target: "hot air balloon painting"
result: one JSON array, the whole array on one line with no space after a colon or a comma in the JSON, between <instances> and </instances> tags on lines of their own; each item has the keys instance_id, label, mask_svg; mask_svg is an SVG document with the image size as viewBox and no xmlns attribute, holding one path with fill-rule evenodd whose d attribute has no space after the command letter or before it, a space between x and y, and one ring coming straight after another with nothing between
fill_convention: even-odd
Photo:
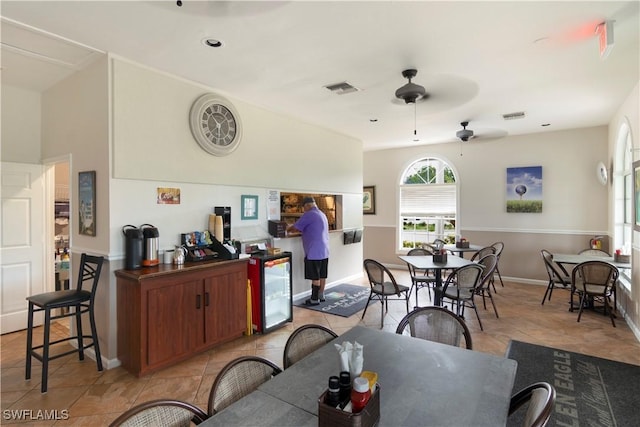
<instances>
[{"instance_id":1,"label":"hot air balloon painting","mask_svg":"<svg viewBox=\"0 0 640 427\"><path fill-rule=\"evenodd\" d=\"M531 167L525 167L507 168L506 197L506 211L509 213L542 213L542 166L533 166Z\"/></svg>"}]
</instances>

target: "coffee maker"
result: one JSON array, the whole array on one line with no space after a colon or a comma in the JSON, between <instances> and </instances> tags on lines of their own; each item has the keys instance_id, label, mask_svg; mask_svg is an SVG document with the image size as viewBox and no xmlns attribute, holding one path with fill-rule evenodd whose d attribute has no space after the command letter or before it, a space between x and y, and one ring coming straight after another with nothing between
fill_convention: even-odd
<instances>
[{"instance_id":1,"label":"coffee maker","mask_svg":"<svg viewBox=\"0 0 640 427\"><path fill-rule=\"evenodd\" d=\"M159 244L159 234L158 229L154 226L150 224L144 224L139 227L142 231L144 239L144 254L142 262L142 266L154 266L159 264L158 252Z\"/></svg>"},{"instance_id":2,"label":"coffee maker","mask_svg":"<svg viewBox=\"0 0 640 427\"><path fill-rule=\"evenodd\" d=\"M142 267L143 249L143 234L140 229L132 225L125 225L122 230L125 237L125 268L129 270L138 269Z\"/></svg>"}]
</instances>

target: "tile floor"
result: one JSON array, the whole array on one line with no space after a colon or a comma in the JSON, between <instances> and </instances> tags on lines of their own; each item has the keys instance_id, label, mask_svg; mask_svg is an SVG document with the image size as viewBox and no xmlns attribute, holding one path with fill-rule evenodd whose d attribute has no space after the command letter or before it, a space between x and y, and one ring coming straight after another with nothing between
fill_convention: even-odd
<instances>
[{"instance_id":1,"label":"tile floor","mask_svg":"<svg viewBox=\"0 0 640 427\"><path fill-rule=\"evenodd\" d=\"M241 355L258 355L271 359L282 367L282 353L288 336L296 327L308 323L323 324L340 334L357 324L378 329L380 324L380 307L376 304L369 308L363 321L360 312L349 319L294 307L294 322L270 334L240 338L170 368L140 378L130 375L121 367L98 373L94 360L88 359L81 363L74 355L52 361L50 368L48 393L41 394L39 388L40 364L35 360L31 381L24 381L24 360L26 333L22 331L1 336L1 406L3 414L0 424L16 423L5 410L31 410L34 417L38 415L38 410L68 410L69 419L54 421L29 421L28 425L106 425L131 406L150 400L165 397L191 401L206 410L208 394L217 372L229 361ZM577 313L568 312L568 290L556 290L551 301L541 307L540 302L545 288L540 286L506 283L504 288L498 284L498 292L495 296L500 318L496 318L491 308L479 310L485 330L481 332L473 312L467 311L467 321L473 337L474 350L499 355L504 355L510 338L640 365L640 344L622 318L617 318L617 328L613 328L608 318L593 312L585 312L580 323L576 322ZM406 314L402 301L390 301L383 329L393 334L400 319ZM400 283L410 283L407 272L401 270L393 270ZM421 305L428 305L427 291L420 290ZM58 326L55 333L64 334L64 327ZM416 301L412 295L410 306ZM356 284L366 285L363 280Z\"/></svg>"}]
</instances>

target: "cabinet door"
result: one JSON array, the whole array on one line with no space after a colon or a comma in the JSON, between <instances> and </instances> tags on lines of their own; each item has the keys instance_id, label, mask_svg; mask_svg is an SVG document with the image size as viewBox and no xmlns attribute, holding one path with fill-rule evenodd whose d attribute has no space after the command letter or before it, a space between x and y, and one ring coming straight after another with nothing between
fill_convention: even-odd
<instances>
[{"instance_id":1,"label":"cabinet door","mask_svg":"<svg viewBox=\"0 0 640 427\"><path fill-rule=\"evenodd\" d=\"M206 306L205 311L204 340L207 345L241 335L246 330L247 322L247 277L246 266L240 271L230 271L224 274L214 276L205 279L204 284Z\"/></svg>"},{"instance_id":2,"label":"cabinet door","mask_svg":"<svg viewBox=\"0 0 640 427\"><path fill-rule=\"evenodd\" d=\"M192 352L197 346L197 336L201 330L203 306L202 283L201 279L150 289L147 293L147 320L148 338L147 357L149 365L168 361ZM199 303L200 309L196 308Z\"/></svg>"}]
</instances>

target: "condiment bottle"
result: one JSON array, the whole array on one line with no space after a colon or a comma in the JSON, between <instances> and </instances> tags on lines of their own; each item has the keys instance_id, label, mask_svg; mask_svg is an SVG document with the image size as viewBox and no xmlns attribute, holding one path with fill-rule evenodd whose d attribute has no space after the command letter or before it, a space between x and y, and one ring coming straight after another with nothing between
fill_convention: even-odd
<instances>
[{"instance_id":1,"label":"condiment bottle","mask_svg":"<svg viewBox=\"0 0 640 427\"><path fill-rule=\"evenodd\" d=\"M328 386L328 391L326 395L325 402L328 405L332 407L337 407L340 402L340 391L339 378L336 376L330 376Z\"/></svg>"},{"instance_id":2,"label":"condiment bottle","mask_svg":"<svg viewBox=\"0 0 640 427\"><path fill-rule=\"evenodd\" d=\"M349 371L342 371L339 375L339 379L340 395L339 399L342 407L347 404L350 399L351 391L351 379Z\"/></svg>"},{"instance_id":3,"label":"condiment bottle","mask_svg":"<svg viewBox=\"0 0 640 427\"><path fill-rule=\"evenodd\" d=\"M369 387L369 383L367 379L362 377L358 377L354 379L353 386L351 393L352 413L359 413L366 405L371 396L371 392Z\"/></svg>"}]
</instances>

